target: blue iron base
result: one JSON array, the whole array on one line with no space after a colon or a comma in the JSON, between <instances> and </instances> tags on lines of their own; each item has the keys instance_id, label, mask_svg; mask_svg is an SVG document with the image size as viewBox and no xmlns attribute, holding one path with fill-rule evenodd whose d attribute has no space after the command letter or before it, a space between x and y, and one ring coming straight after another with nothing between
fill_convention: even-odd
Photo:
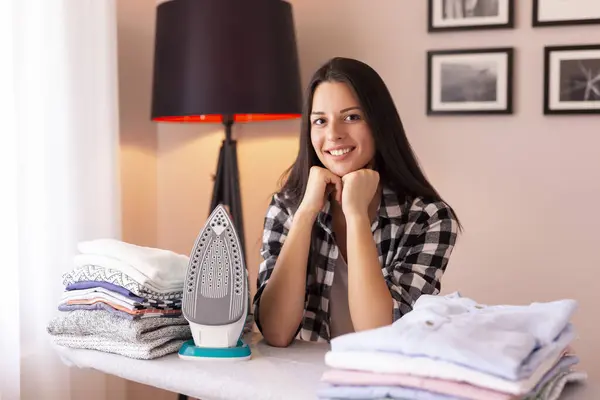
<instances>
[{"instance_id":1,"label":"blue iron base","mask_svg":"<svg viewBox=\"0 0 600 400\"><path fill-rule=\"evenodd\" d=\"M181 347L178 353L179 357L184 359L199 360L205 359L218 360L247 360L251 358L251 351L249 346L240 338L237 343L236 347L224 348L211 348L197 347L191 339L185 342Z\"/></svg>"}]
</instances>

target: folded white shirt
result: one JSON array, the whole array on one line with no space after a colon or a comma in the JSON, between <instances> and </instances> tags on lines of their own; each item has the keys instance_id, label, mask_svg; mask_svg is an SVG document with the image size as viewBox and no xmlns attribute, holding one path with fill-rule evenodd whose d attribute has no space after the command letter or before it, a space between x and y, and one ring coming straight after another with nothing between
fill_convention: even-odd
<instances>
[{"instance_id":1,"label":"folded white shirt","mask_svg":"<svg viewBox=\"0 0 600 400\"><path fill-rule=\"evenodd\" d=\"M172 251L158 248L140 246L114 239L107 238L105 239L97 239L78 243L78 250L83 254L104 256L116 259L130 265L151 280L155 282L183 282L189 261L189 257Z\"/></svg>"},{"instance_id":2,"label":"folded white shirt","mask_svg":"<svg viewBox=\"0 0 600 400\"><path fill-rule=\"evenodd\" d=\"M153 279L146 275L141 271L132 265L121 260L107 256L91 254L78 254L74 256L74 267L78 268L92 265L95 266L99 266L121 272L136 281L141 285L160 291L183 291L183 277L179 280L170 280L168 281L157 278Z\"/></svg>"},{"instance_id":3,"label":"folded white shirt","mask_svg":"<svg viewBox=\"0 0 600 400\"><path fill-rule=\"evenodd\" d=\"M486 306L454 293L446 296L423 295L415 302L413 310L391 325L380 328L343 335L331 340L331 351L369 351L397 353L407 356L423 357L450 362L508 379L518 380L526 378L532 374L547 356L563 349L568 343L564 343L566 335L562 337L563 343L557 343L556 339L563 333L574 337L569 321L576 307L575 300L563 300L545 303L533 303L527 306Z\"/></svg>"}]
</instances>

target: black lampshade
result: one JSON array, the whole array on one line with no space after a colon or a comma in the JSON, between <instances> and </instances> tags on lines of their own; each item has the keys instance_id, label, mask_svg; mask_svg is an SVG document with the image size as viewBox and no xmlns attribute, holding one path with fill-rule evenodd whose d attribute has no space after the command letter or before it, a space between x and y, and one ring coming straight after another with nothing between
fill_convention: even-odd
<instances>
[{"instance_id":1,"label":"black lampshade","mask_svg":"<svg viewBox=\"0 0 600 400\"><path fill-rule=\"evenodd\" d=\"M234 116L236 120L274 119L296 117L301 113L302 95L293 17L291 4L281 0L172 0L160 4L157 9L152 106L152 119L158 121L220 121L222 115Z\"/></svg>"}]
</instances>

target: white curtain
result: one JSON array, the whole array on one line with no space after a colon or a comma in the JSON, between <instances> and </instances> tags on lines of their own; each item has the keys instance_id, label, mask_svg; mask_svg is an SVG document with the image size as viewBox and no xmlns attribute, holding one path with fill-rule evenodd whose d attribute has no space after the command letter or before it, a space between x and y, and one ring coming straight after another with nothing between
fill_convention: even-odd
<instances>
[{"instance_id":1,"label":"white curtain","mask_svg":"<svg viewBox=\"0 0 600 400\"><path fill-rule=\"evenodd\" d=\"M0 396L1 400L24 399L93 399L124 398L124 383L97 372L69 368L62 363L52 348L45 329L48 321L55 313L62 289L61 274L70 268L77 241L101 237L120 238L120 211L118 171L118 125L115 0L3 0L1 13L1 49L4 67L0 73L2 109L0 153L0 242L2 246L2 309L0 313Z\"/></svg>"}]
</instances>

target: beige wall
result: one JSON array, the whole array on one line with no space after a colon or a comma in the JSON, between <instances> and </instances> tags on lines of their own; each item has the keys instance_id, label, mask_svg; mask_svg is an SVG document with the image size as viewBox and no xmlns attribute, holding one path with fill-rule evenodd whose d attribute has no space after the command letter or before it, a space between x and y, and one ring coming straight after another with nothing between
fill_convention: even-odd
<instances>
[{"instance_id":1,"label":"beige wall","mask_svg":"<svg viewBox=\"0 0 600 400\"><path fill-rule=\"evenodd\" d=\"M155 8L150 0L117 0L117 17L120 120L122 216L122 240L144 246L157 246L157 127L150 119L151 85ZM176 398L175 394L132 382L126 382L127 400L146 399L167 400Z\"/></svg>"},{"instance_id":2,"label":"beige wall","mask_svg":"<svg viewBox=\"0 0 600 400\"><path fill-rule=\"evenodd\" d=\"M119 0L117 4L118 22L118 53L120 120L122 199L123 221L123 239L147 246L156 246L157 237L157 127L150 119L151 84L155 10L152 3L144 0Z\"/></svg>"},{"instance_id":3,"label":"beige wall","mask_svg":"<svg viewBox=\"0 0 600 400\"><path fill-rule=\"evenodd\" d=\"M592 336L599 332L594 306L600 302L599 286L592 271L600 264L600 254L594 250L600 218L593 207L600 202L600 160L598 156L600 119L592 116L546 117L542 115L542 52L544 44L591 43L597 27L530 28L530 2L517 1L517 30L427 34L426 29L426 1L390 0L367 1L361 0L293 0L303 79L327 58L337 55L361 58L380 72L392 92L411 141L428 176L458 212L466 229L458 244L443 283L443 292L458 291L481 302L518 304L569 297L579 300L581 306L574 320L582 336L574 347L581 353L582 365L596 380L600 379L600 360L594 357L600 347ZM124 200L130 239L144 241L155 237L157 245L187 254L207 215L217 157L223 133L219 125L157 125L157 143L141 132L151 133L155 126L147 122L148 85L148 76L136 78L141 85L127 103L137 104L139 129L132 129L129 153L124 143L125 188L129 191ZM515 80L515 116L425 117L425 53L428 49L512 46L516 49ZM297 147L297 121L234 126L234 134L237 138L248 261L254 285L263 217L270 193L275 189L280 173L293 161ZM127 30L132 52L145 52L125 63L131 71L149 71L152 16L145 0L128 1ZM127 182L142 182L143 191L132 189ZM156 190L156 200L150 195Z\"/></svg>"}]
</instances>

